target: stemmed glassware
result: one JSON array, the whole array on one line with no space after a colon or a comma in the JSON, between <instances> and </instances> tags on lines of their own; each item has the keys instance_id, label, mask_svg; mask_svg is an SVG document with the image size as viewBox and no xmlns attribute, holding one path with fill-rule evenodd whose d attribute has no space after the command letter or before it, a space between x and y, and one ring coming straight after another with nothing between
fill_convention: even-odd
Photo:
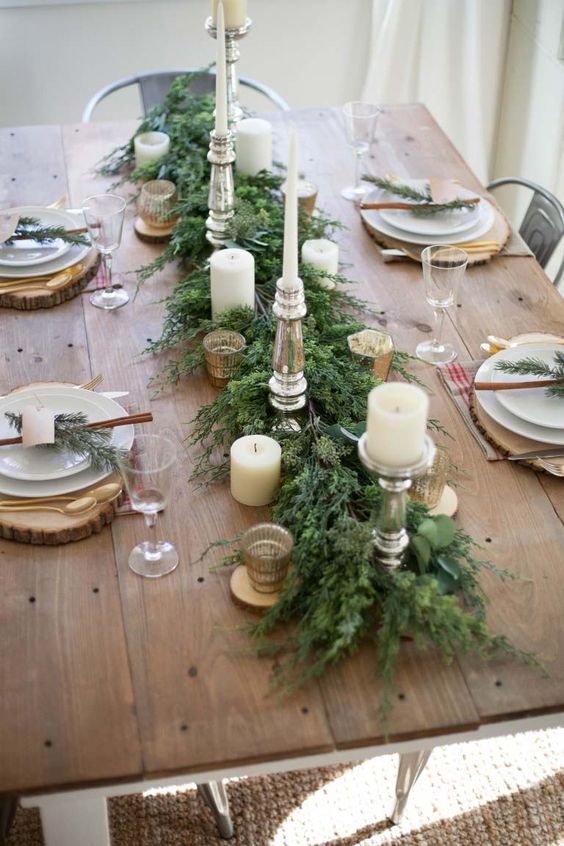
<instances>
[{"instance_id":1,"label":"stemmed glassware","mask_svg":"<svg viewBox=\"0 0 564 846\"><path fill-rule=\"evenodd\" d=\"M447 363L457 358L457 353L450 344L442 342L442 333L445 311L456 302L459 283L464 275L468 261L468 255L464 250L448 245L430 245L422 251L421 256L426 300L433 307L435 320L435 331L433 340L419 343L416 348L416 355L426 362L438 365Z\"/></svg>"},{"instance_id":2,"label":"stemmed glassware","mask_svg":"<svg viewBox=\"0 0 564 846\"><path fill-rule=\"evenodd\" d=\"M153 531L153 539L138 544L131 552L129 558L129 568L139 575L151 578L163 576L173 571L178 565L178 554L174 546L168 541L155 540L157 514L168 504L174 476L173 470L177 463L177 449L172 441L161 435L137 435L132 450L121 460L121 471L133 508L144 514L146 527Z\"/></svg>"},{"instance_id":3,"label":"stemmed glassware","mask_svg":"<svg viewBox=\"0 0 564 846\"><path fill-rule=\"evenodd\" d=\"M350 101L343 106L347 139L354 151L356 156L355 184L342 190L342 195L346 200L359 201L371 189L361 182L361 166L364 155L368 152L374 136L376 120L380 110L376 105L360 101Z\"/></svg>"},{"instance_id":4,"label":"stemmed glassware","mask_svg":"<svg viewBox=\"0 0 564 846\"><path fill-rule=\"evenodd\" d=\"M114 290L112 282L112 256L119 246L121 241L126 204L125 200L116 195L108 193L88 197L81 206L92 244L97 247L101 254L104 266L105 284L105 289L94 292L90 298L90 302L96 307L108 310L112 310L123 306L129 301L129 297L125 290L121 289Z\"/></svg>"}]
</instances>

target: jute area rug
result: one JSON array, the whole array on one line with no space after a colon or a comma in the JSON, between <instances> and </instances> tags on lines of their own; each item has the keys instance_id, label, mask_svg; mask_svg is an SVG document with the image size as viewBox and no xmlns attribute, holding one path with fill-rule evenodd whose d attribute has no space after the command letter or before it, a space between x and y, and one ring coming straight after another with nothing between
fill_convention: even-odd
<instances>
[{"instance_id":1,"label":"jute area rug","mask_svg":"<svg viewBox=\"0 0 564 846\"><path fill-rule=\"evenodd\" d=\"M564 728L492 740L461 744L436 749L413 791L403 824L392 828L387 819L392 807L398 756L383 756L361 763L229 781L228 790L236 833L231 846L376 846L389 843L398 846L562 846L564 842ZM108 801L113 846L219 846L226 843L218 838L211 815L191 785L116 798ZM8 846L42 846L39 816L35 809L19 810Z\"/></svg>"}]
</instances>

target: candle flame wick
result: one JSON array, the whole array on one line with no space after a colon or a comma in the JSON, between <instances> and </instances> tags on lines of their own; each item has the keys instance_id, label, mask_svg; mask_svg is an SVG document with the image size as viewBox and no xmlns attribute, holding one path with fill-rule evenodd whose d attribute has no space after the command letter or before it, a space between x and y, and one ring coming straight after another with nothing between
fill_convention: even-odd
<instances>
[{"instance_id":1,"label":"candle flame wick","mask_svg":"<svg viewBox=\"0 0 564 846\"><path fill-rule=\"evenodd\" d=\"M255 441L254 443L254 450L256 454L257 452L257 445Z\"/></svg>"},{"instance_id":2,"label":"candle flame wick","mask_svg":"<svg viewBox=\"0 0 564 846\"><path fill-rule=\"evenodd\" d=\"M396 413L400 413L401 411L401 410L400 406L396 406L395 411Z\"/></svg>"}]
</instances>

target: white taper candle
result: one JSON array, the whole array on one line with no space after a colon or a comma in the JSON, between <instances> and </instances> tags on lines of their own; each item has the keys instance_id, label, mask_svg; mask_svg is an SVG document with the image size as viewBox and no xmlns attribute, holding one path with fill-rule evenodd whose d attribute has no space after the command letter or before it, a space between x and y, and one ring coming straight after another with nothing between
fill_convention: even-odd
<instances>
[{"instance_id":1,"label":"white taper candle","mask_svg":"<svg viewBox=\"0 0 564 846\"><path fill-rule=\"evenodd\" d=\"M228 134L227 102L226 68L225 45L225 35L224 14L223 3L219 0L217 8L217 46L216 69L216 98L215 121L215 131L217 135L224 136Z\"/></svg>"},{"instance_id":2,"label":"white taper candle","mask_svg":"<svg viewBox=\"0 0 564 846\"><path fill-rule=\"evenodd\" d=\"M285 290L294 290L298 284L298 206L297 187L298 177L297 154L297 137L295 127L291 133L289 152L285 199L284 232L283 266L282 283Z\"/></svg>"}]
</instances>

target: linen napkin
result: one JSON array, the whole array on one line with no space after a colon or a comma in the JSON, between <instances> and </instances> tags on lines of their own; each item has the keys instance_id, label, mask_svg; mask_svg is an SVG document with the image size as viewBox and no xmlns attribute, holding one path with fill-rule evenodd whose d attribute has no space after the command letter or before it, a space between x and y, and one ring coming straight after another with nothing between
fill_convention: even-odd
<instances>
[{"instance_id":1,"label":"linen napkin","mask_svg":"<svg viewBox=\"0 0 564 846\"><path fill-rule=\"evenodd\" d=\"M460 362L456 361L436 369L441 381L453 400L459 412L473 437L481 448L488 461L497 461L506 457L487 441L477 427L471 415L470 408L470 399L472 387L477 370L481 365L483 361L474 361Z\"/></svg>"}]
</instances>

